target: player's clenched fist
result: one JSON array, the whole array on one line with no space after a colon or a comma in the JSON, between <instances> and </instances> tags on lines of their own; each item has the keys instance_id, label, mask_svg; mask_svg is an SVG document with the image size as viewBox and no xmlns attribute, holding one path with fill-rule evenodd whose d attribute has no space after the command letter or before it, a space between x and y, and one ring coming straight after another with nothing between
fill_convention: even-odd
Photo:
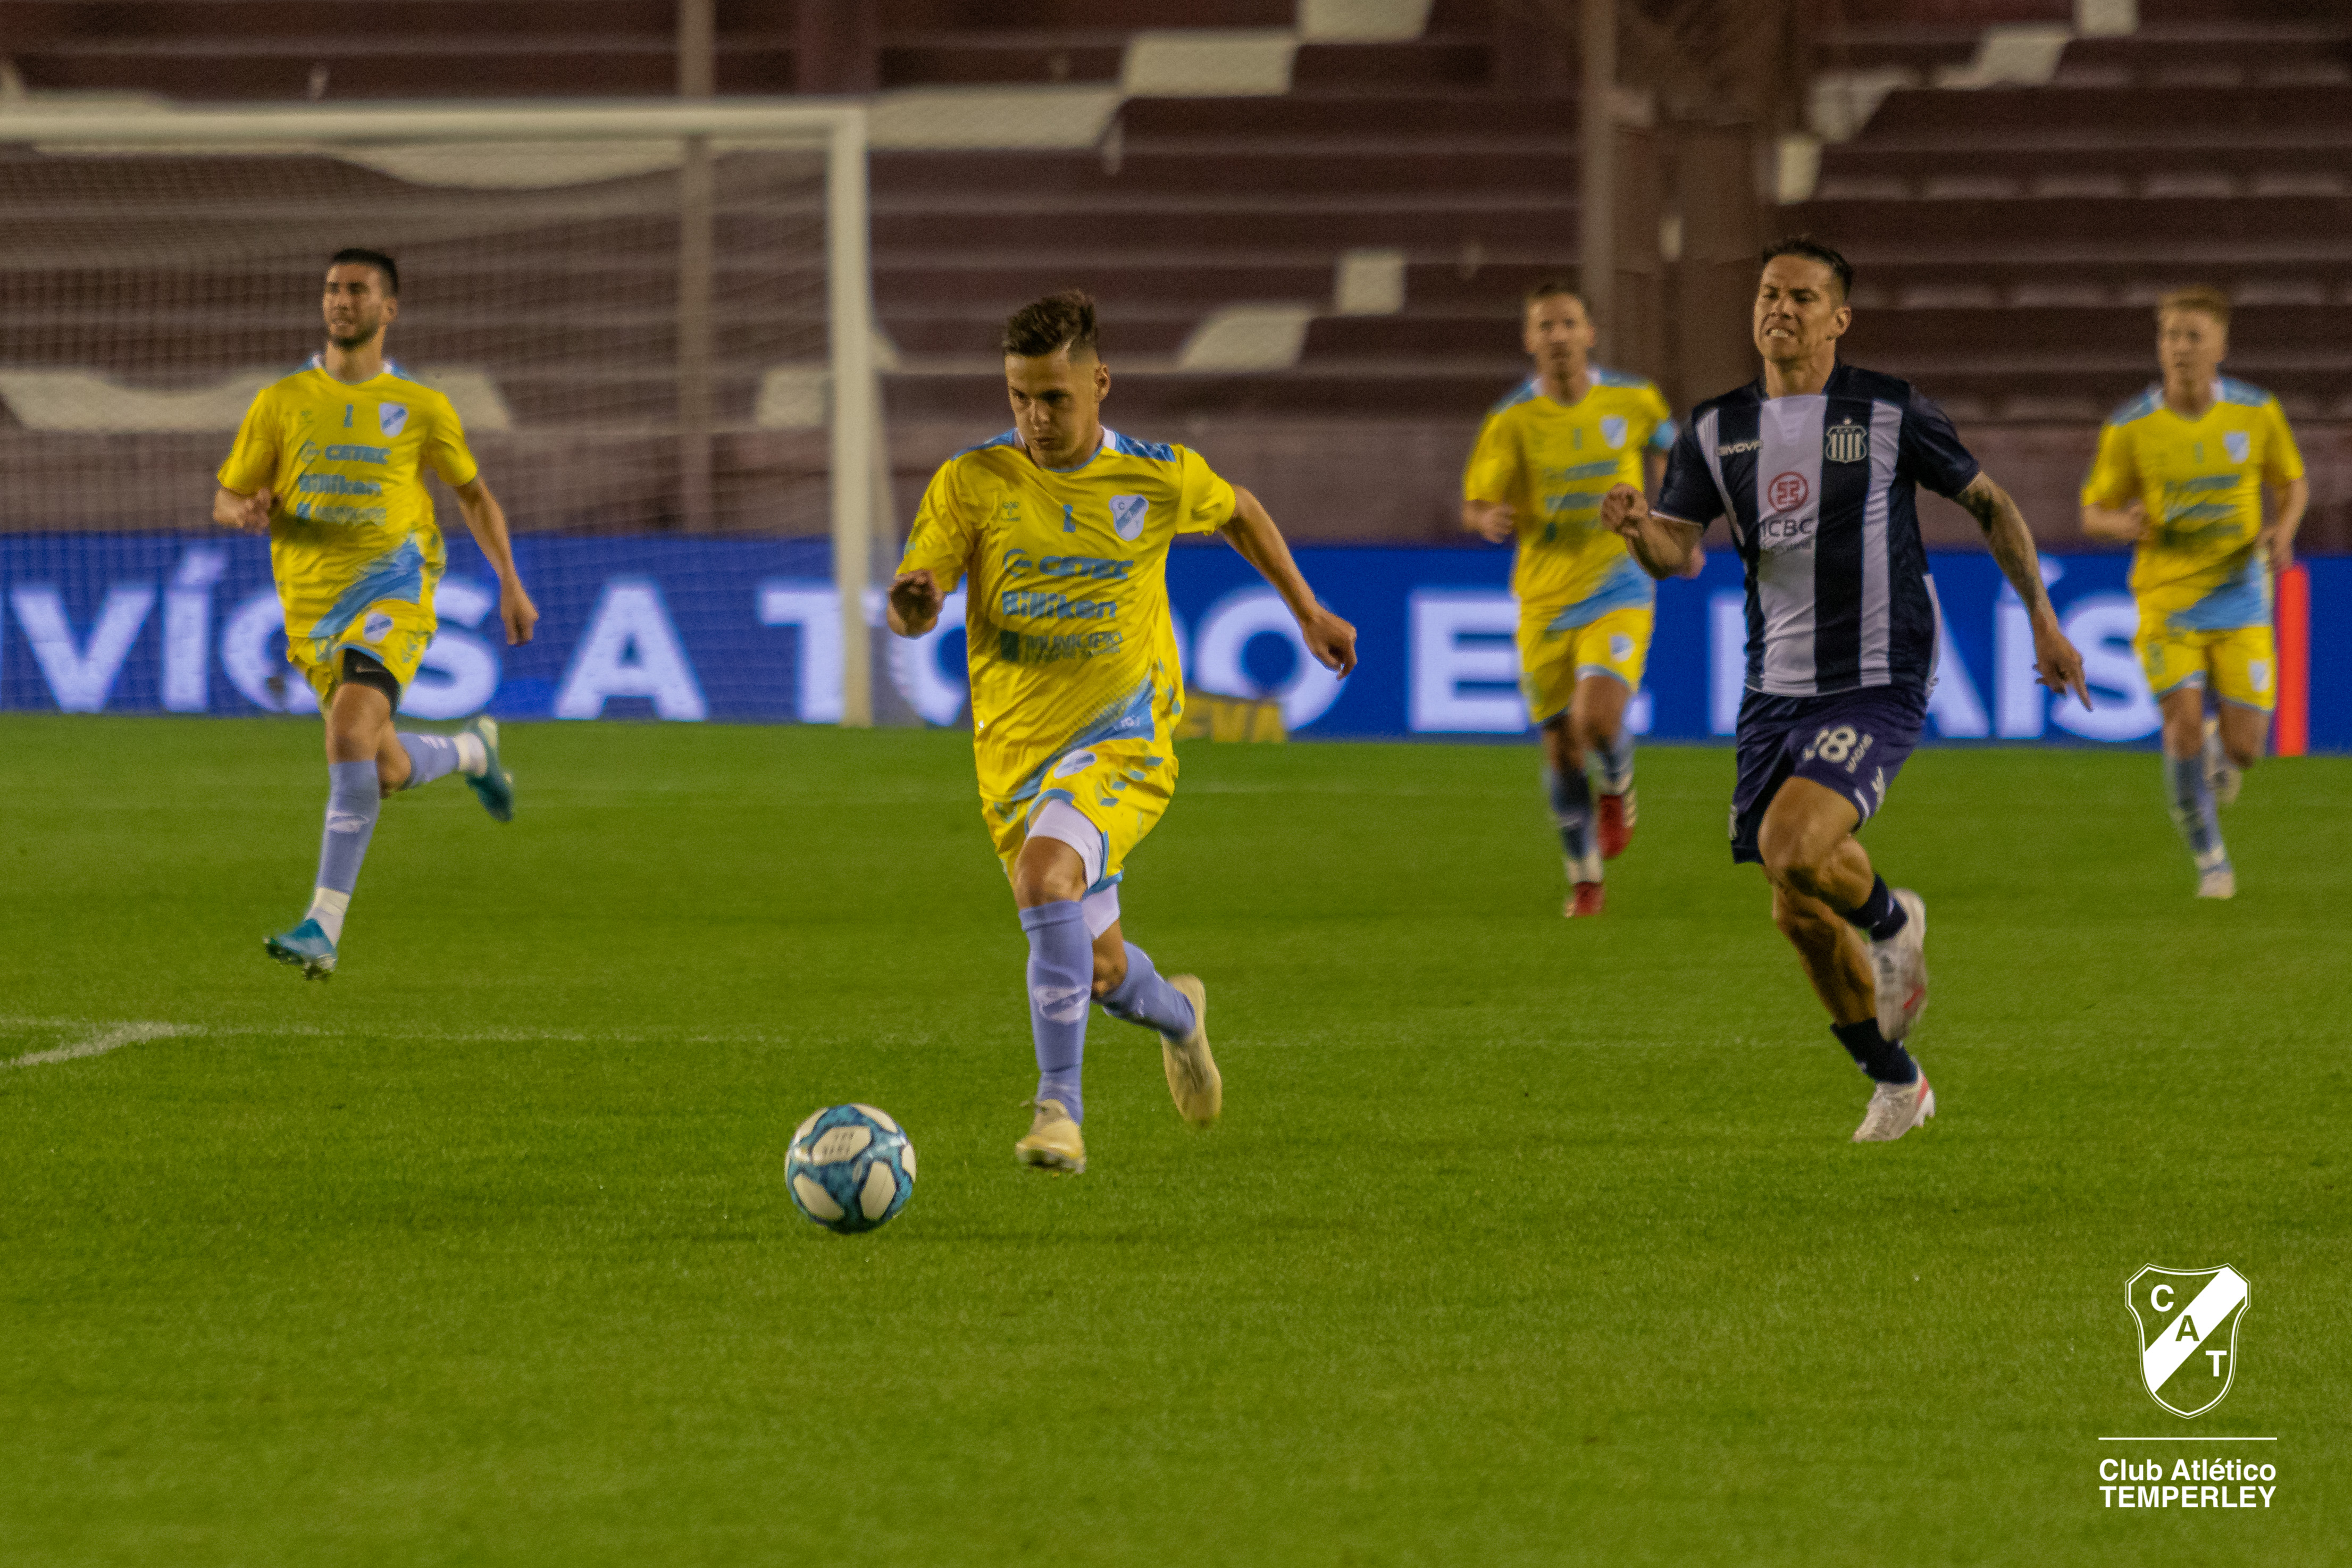
<instances>
[{"instance_id":1,"label":"player's clenched fist","mask_svg":"<svg viewBox=\"0 0 2352 1568\"><path fill-rule=\"evenodd\" d=\"M918 569L899 573L893 581L888 593L887 616L892 632L902 636L920 636L929 630L937 620L944 597L930 570Z\"/></svg>"},{"instance_id":2,"label":"player's clenched fist","mask_svg":"<svg viewBox=\"0 0 2352 1568\"><path fill-rule=\"evenodd\" d=\"M1631 539L1637 538L1649 513L1646 498L1642 491L1630 484L1619 482L1604 495L1601 508L1603 526Z\"/></svg>"},{"instance_id":3,"label":"player's clenched fist","mask_svg":"<svg viewBox=\"0 0 2352 1568\"><path fill-rule=\"evenodd\" d=\"M272 491L265 486L249 495L239 497L233 492L223 490L215 508L215 519L225 525L248 533L264 534L268 532L274 498Z\"/></svg>"},{"instance_id":4,"label":"player's clenched fist","mask_svg":"<svg viewBox=\"0 0 2352 1568\"><path fill-rule=\"evenodd\" d=\"M1357 632L1352 624L1318 605L1299 622L1306 646L1322 664L1342 675L1349 674L1357 663L1355 646Z\"/></svg>"}]
</instances>

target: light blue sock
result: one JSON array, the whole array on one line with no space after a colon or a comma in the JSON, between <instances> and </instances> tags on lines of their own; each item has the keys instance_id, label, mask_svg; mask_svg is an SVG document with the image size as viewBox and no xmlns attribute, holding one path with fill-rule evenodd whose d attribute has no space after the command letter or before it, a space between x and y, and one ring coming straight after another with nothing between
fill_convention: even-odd
<instances>
[{"instance_id":1,"label":"light blue sock","mask_svg":"<svg viewBox=\"0 0 2352 1568\"><path fill-rule=\"evenodd\" d=\"M1613 745L1598 751L1601 792L1612 795L1623 794L1630 789L1633 779L1635 741L1630 727L1621 729Z\"/></svg>"},{"instance_id":2,"label":"light blue sock","mask_svg":"<svg viewBox=\"0 0 2352 1568\"><path fill-rule=\"evenodd\" d=\"M403 789L415 789L457 769L459 762L458 747L455 737L418 733L401 733L396 736L411 762L411 773Z\"/></svg>"},{"instance_id":3,"label":"light blue sock","mask_svg":"<svg viewBox=\"0 0 2352 1568\"><path fill-rule=\"evenodd\" d=\"M1191 1001L1159 975L1149 955L1131 943L1124 944L1127 965L1126 978L1102 999L1102 1007L1111 1015L1180 1039L1191 1033L1196 1023Z\"/></svg>"},{"instance_id":4,"label":"light blue sock","mask_svg":"<svg viewBox=\"0 0 2352 1568\"><path fill-rule=\"evenodd\" d=\"M1026 974L1034 1041L1040 1076L1036 1098L1060 1101L1075 1121L1084 1120L1080 1079L1086 1030L1093 980L1092 946L1078 901L1059 900L1020 911L1020 921L1031 945Z\"/></svg>"},{"instance_id":5,"label":"light blue sock","mask_svg":"<svg viewBox=\"0 0 2352 1568\"><path fill-rule=\"evenodd\" d=\"M2219 829L2216 805L2205 778L2202 755L2185 758L2165 758L2170 814L2201 873L2225 867L2230 864Z\"/></svg>"},{"instance_id":6,"label":"light blue sock","mask_svg":"<svg viewBox=\"0 0 2352 1568\"><path fill-rule=\"evenodd\" d=\"M1559 828L1564 852L1571 865L1582 866L1591 855L1592 800L1590 782L1581 768L1563 774L1546 764L1544 777L1552 814Z\"/></svg>"},{"instance_id":7,"label":"light blue sock","mask_svg":"<svg viewBox=\"0 0 2352 1568\"><path fill-rule=\"evenodd\" d=\"M325 816L318 873L312 903L306 917L317 921L332 942L340 943L344 916L380 811L381 802L378 766L373 759L329 764L330 797Z\"/></svg>"}]
</instances>

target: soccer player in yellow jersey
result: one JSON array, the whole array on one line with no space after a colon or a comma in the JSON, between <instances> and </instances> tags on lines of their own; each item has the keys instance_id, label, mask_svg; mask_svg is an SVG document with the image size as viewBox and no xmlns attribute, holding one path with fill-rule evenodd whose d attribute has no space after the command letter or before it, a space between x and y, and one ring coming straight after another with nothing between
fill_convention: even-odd
<instances>
[{"instance_id":1,"label":"soccer player in yellow jersey","mask_svg":"<svg viewBox=\"0 0 2352 1568\"><path fill-rule=\"evenodd\" d=\"M1284 597L1315 657L1344 675L1355 664L1353 626L1319 606L1264 507L1185 447L1141 442L1103 428L1098 410L1110 387L1090 297L1074 290L1036 301L1010 318L1001 342L1015 428L949 460L926 490L887 604L891 631L918 637L935 626L945 595L963 580L974 747L983 820L1009 879L1030 950L1025 977L1039 1077L1031 1131L1015 1145L1024 1165L1076 1172L1085 1169L1080 1071L1090 998L1114 1016L1159 1031L1168 1084L1181 1114L1201 1126L1222 1111L1222 1082L1206 1039L1204 987L1191 975L1162 978L1145 952L1123 939L1118 890L1126 860L1167 810L1179 769L1171 736L1184 690L1164 581L1165 557L1176 533L1220 531Z\"/></svg>"},{"instance_id":2,"label":"soccer player in yellow jersey","mask_svg":"<svg viewBox=\"0 0 2352 1568\"><path fill-rule=\"evenodd\" d=\"M265 388L256 396L219 475L212 515L220 525L270 536L272 568L285 614L289 660L308 677L324 715L330 789L318 877L308 914L291 928L264 940L267 953L318 979L332 974L349 902L384 796L461 771L494 820L512 817L512 779L500 764L495 722L480 716L456 736L396 733L393 714L436 627L433 599L446 554L420 469L428 465L454 488L465 521L500 580L500 616L509 644L529 642L538 614L515 570L504 515L479 474L454 410L443 395L409 378L383 355L383 333L398 315L398 267L388 255L350 248L337 254L327 270L322 308L328 342L306 368Z\"/></svg>"},{"instance_id":3,"label":"soccer player in yellow jersey","mask_svg":"<svg viewBox=\"0 0 2352 1568\"><path fill-rule=\"evenodd\" d=\"M1561 838L1570 895L1563 912L1571 917L1601 914L1605 902L1602 862L1622 852L1634 827L1633 742L1623 715L1642 679L1653 627L1654 586L1616 532L1601 523L1601 499L1616 483L1653 488L1675 434L1669 409L1654 383L1591 364L1596 329L1580 298L1562 284L1548 281L1530 290L1525 300L1524 343L1538 372L1486 416L1465 476L1464 526L1494 543L1517 543L1512 586L1521 609L1517 639L1523 690L1531 721L1540 728L1547 790ZM1601 772L1597 819L1588 765Z\"/></svg>"},{"instance_id":4,"label":"soccer player in yellow jersey","mask_svg":"<svg viewBox=\"0 0 2352 1568\"><path fill-rule=\"evenodd\" d=\"M2260 389L2219 374L2228 346L2229 299L2220 290L2200 287L2164 296L2157 310L2162 381L2109 417L2081 496L2085 532L2136 545L2130 581L2141 615L2135 643L2163 715L2162 743L2171 813L2199 872L2198 897L2228 898L2235 893L2234 874L2219 828L2216 806L2234 800L2242 770L2260 758L2275 700L2278 674L2272 621L2274 576L2292 563L2293 541L2309 497L2304 465L2277 399ZM2206 720L2208 695L2216 701L2217 718ZM2264 486L2273 498L2265 522Z\"/></svg>"}]
</instances>

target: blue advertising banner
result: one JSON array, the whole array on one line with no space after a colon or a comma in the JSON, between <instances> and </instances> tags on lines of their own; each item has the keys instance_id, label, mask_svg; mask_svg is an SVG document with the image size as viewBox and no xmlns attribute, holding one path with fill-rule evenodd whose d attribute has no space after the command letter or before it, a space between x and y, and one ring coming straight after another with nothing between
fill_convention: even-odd
<instances>
[{"instance_id":1,"label":"blue advertising banner","mask_svg":"<svg viewBox=\"0 0 2352 1568\"><path fill-rule=\"evenodd\" d=\"M543 617L532 644L507 649L498 624L495 580L468 538L457 536L437 596L441 629L403 706L413 716L447 720L485 709L502 717L831 722L840 716L839 619L824 540L524 537L516 553ZM1305 737L1488 736L1522 733L1507 549L1305 548L1297 559L1324 601L1360 627L1361 666L1342 682L1306 659L1282 603L1234 552L1215 544L1179 548L1170 556L1169 588L1190 679L1202 689L1278 700L1291 730ZM232 535L0 535L0 707L17 710L252 714L315 712L315 699L283 660L284 633L263 541ZM1932 557L1948 637L1929 719L1932 738L2127 744L2152 738L2158 717L2129 643L2137 621L2120 555L2045 557L2043 572L2067 632L2084 653L2095 706L2053 699L2034 683L2025 615L1988 556L1953 551ZM1636 730L1659 738L1704 739L1729 735L1738 703L1743 626L1738 562L1717 549L1698 579L1663 583L1646 688L1631 713ZM2352 559L2310 561L2309 743L2315 751L2352 749ZM929 637L888 647L887 673L910 706L930 723L954 724L964 703L961 593Z\"/></svg>"}]
</instances>

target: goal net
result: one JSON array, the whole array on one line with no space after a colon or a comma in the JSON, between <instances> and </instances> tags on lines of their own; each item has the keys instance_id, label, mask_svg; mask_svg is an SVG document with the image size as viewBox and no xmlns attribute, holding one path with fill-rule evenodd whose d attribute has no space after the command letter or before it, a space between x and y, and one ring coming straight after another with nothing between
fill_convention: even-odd
<instances>
[{"instance_id":1,"label":"goal net","mask_svg":"<svg viewBox=\"0 0 2352 1568\"><path fill-rule=\"evenodd\" d=\"M518 109L207 110L11 108L0 119L0 706L75 711L305 711L315 706L284 664L264 545L211 526L212 476L256 391L303 365L320 345L320 288L328 256L353 245L391 253L401 267L400 313L386 347L403 372L448 396L517 536L519 562L545 617L539 643L509 651L497 635L495 583L444 486L430 480L451 559L440 593L443 632L405 706L425 717L621 716L871 722L866 589L890 547L871 337L862 110L853 106L736 103Z\"/></svg>"}]
</instances>

